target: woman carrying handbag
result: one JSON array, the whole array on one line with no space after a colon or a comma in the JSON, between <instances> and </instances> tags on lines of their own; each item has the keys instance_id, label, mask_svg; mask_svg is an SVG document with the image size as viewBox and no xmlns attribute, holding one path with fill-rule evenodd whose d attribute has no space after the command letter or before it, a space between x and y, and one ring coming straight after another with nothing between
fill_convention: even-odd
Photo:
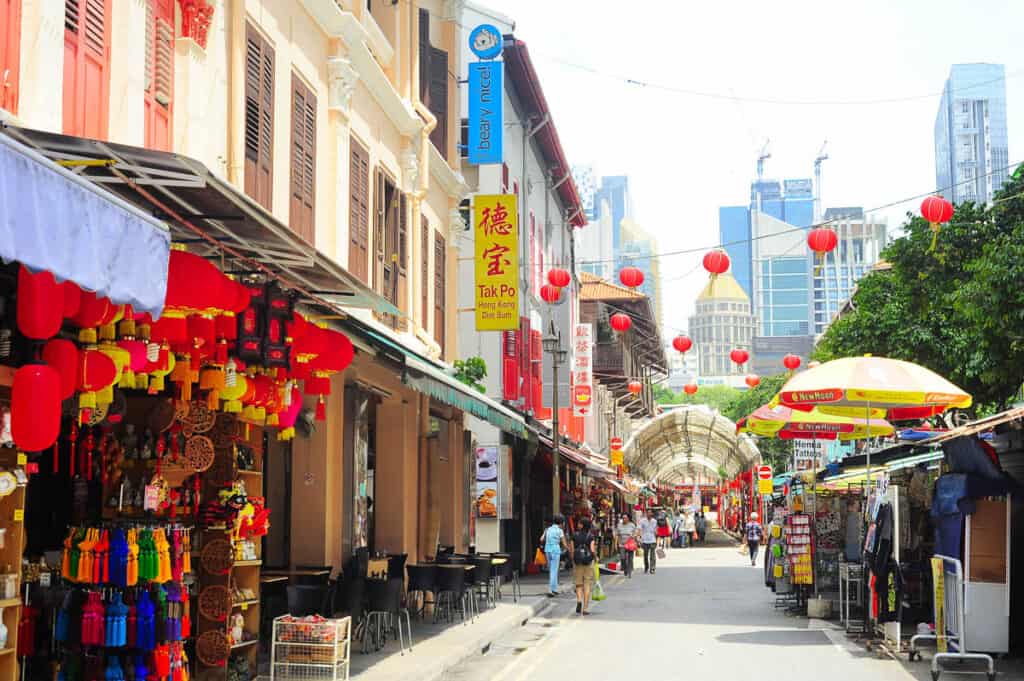
<instances>
[{"instance_id":1,"label":"woman carrying handbag","mask_svg":"<svg viewBox=\"0 0 1024 681\"><path fill-rule=\"evenodd\" d=\"M623 573L627 578L631 578L633 570L633 560L635 552L638 547L636 539L637 527L632 521L628 514L624 514L619 518L619 523L616 527L616 536L619 549Z\"/></svg>"}]
</instances>

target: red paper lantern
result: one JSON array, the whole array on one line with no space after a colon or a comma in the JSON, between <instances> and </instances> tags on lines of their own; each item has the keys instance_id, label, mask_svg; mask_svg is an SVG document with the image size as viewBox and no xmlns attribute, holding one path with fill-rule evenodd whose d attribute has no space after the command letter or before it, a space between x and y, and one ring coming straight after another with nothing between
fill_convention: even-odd
<instances>
[{"instance_id":1,"label":"red paper lantern","mask_svg":"<svg viewBox=\"0 0 1024 681\"><path fill-rule=\"evenodd\" d=\"M128 353L129 357L127 368L134 372L144 371L148 363L147 354L147 346L145 342L135 339L123 339L117 342L117 346Z\"/></svg>"},{"instance_id":2,"label":"red paper lantern","mask_svg":"<svg viewBox=\"0 0 1024 681\"><path fill-rule=\"evenodd\" d=\"M930 223L934 225L941 223L948 222L952 217L954 213L954 207L949 201L939 196L928 196L922 202L920 208L921 215Z\"/></svg>"},{"instance_id":3,"label":"red paper lantern","mask_svg":"<svg viewBox=\"0 0 1024 681\"><path fill-rule=\"evenodd\" d=\"M249 304L239 289L244 288L226 276L213 264L200 256L181 250L172 250L169 257L167 290L165 298L165 306L168 310L192 313L230 311L241 311Z\"/></svg>"},{"instance_id":4,"label":"red paper lantern","mask_svg":"<svg viewBox=\"0 0 1024 681\"><path fill-rule=\"evenodd\" d=\"M177 316L164 315L159 319L153 322L150 328L150 336L151 340L158 343L179 344L186 343L188 339L188 323L186 318Z\"/></svg>"},{"instance_id":5,"label":"red paper lantern","mask_svg":"<svg viewBox=\"0 0 1024 681\"><path fill-rule=\"evenodd\" d=\"M11 429L12 437L17 447L26 451L35 452L47 449L53 445L60 433L61 409L61 379L56 370L44 364L28 364L18 369L14 375L11 391Z\"/></svg>"},{"instance_id":6,"label":"red paper lantern","mask_svg":"<svg viewBox=\"0 0 1024 681\"><path fill-rule=\"evenodd\" d=\"M632 324L631 318L627 314L621 313L616 313L610 316L610 324L615 331L624 332L630 329Z\"/></svg>"},{"instance_id":7,"label":"red paper lantern","mask_svg":"<svg viewBox=\"0 0 1024 681\"><path fill-rule=\"evenodd\" d=\"M791 371L795 370L800 367L801 363L801 359L799 356L792 354L786 354L783 359L783 363L786 368Z\"/></svg>"},{"instance_id":8,"label":"red paper lantern","mask_svg":"<svg viewBox=\"0 0 1024 681\"><path fill-rule=\"evenodd\" d=\"M689 383L684 386L684 392L688 395L693 395L697 393L698 389L698 385L694 383Z\"/></svg>"},{"instance_id":9,"label":"red paper lantern","mask_svg":"<svg viewBox=\"0 0 1024 681\"><path fill-rule=\"evenodd\" d=\"M81 329L90 329L96 327L107 317L111 304L108 298L102 297L98 297L96 293L87 291L82 291L80 297L79 310L72 318L72 322Z\"/></svg>"},{"instance_id":10,"label":"red paper lantern","mask_svg":"<svg viewBox=\"0 0 1024 681\"><path fill-rule=\"evenodd\" d=\"M735 349L730 352L730 359L739 366L747 362L749 358L749 354L746 350L740 349Z\"/></svg>"},{"instance_id":11,"label":"red paper lantern","mask_svg":"<svg viewBox=\"0 0 1024 681\"><path fill-rule=\"evenodd\" d=\"M749 386L747 387L753 388L760 384L761 380L757 375L752 374L745 377L745 383Z\"/></svg>"},{"instance_id":12,"label":"red paper lantern","mask_svg":"<svg viewBox=\"0 0 1024 681\"><path fill-rule=\"evenodd\" d=\"M82 292L79 286L70 280L67 280L60 285L63 291L63 317L70 319L78 313L81 303Z\"/></svg>"},{"instance_id":13,"label":"red paper lantern","mask_svg":"<svg viewBox=\"0 0 1024 681\"><path fill-rule=\"evenodd\" d=\"M315 371L336 372L345 370L351 363L354 357L354 348L349 338L342 333L332 330L320 330L326 338L324 350L314 359L310 363L310 368Z\"/></svg>"},{"instance_id":14,"label":"red paper lantern","mask_svg":"<svg viewBox=\"0 0 1024 681\"><path fill-rule=\"evenodd\" d=\"M631 266L622 269L619 274L620 282L625 286L631 288L636 288L643 284L644 280L644 273L638 268Z\"/></svg>"},{"instance_id":15,"label":"red paper lantern","mask_svg":"<svg viewBox=\"0 0 1024 681\"><path fill-rule=\"evenodd\" d=\"M567 270L560 268L552 268L547 275L547 279L550 285L560 289L569 285L570 281L570 275Z\"/></svg>"},{"instance_id":16,"label":"red paper lantern","mask_svg":"<svg viewBox=\"0 0 1024 681\"><path fill-rule=\"evenodd\" d=\"M61 382L61 388L60 392L61 400L65 400L75 393L78 383L78 366L79 354L77 346L71 341L64 339L51 339L45 345L42 352L42 359L59 374Z\"/></svg>"},{"instance_id":17,"label":"red paper lantern","mask_svg":"<svg viewBox=\"0 0 1024 681\"><path fill-rule=\"evenodd\" d=\"M80 353L77 379L79 391L88 392L96 392L113 384L117 376L117 368L115 362L109 356L98 350L88 349Z\"/></svg>"},{"instance_id":18,"label":"red paper lantern","mask_svg":"<svg viewBox=\"0 0 1024 681\"><path fill-rule=\"evenodd\" d=\"M64 299L64 290L56 281L52 273L45 271L34 274L22 265L19 269L16 313L18 328L26 337L42 341L57 334L63 321Z\"/></svg>"},{"instance_id":19,"label":"red paper lantern","mask_svg":"<svg viewBox=\"0 0 1024 681\"><path fill-rule=\"evenodd\" d=\"M725 251L720 249L716 249L711 251L704 255L702 262L704 269L708 271L713 277L724 273L729 269L730 263L729 257Z\"/></svg>"},{"instance_id":20,"label":"red paper lantern","mask_svg":"<svg viewBox=\"0 0 1024 681\"><path fill-rule=\"evenodd\" d=\"M680 335L675 337L672 342L674 349L681 353L687 352L692 346L692 341L687 335Z\"/></svg>"},{"instance_id":21,"label":"red paper lantern","mask_svg":"<svg viewBox=\"0 0 1024 681\"><path fill-rule=\"evenodd\" d=\"M540 296L542 300L549 304L553 304L558 302L561 296L561 288L555 286L550 284L546 284L540 288Z\"/></svg>"},{"instance_id":22,"label":"red paper lantern","mask_svg":"<svg viewBox=\"0 0 1024 681\"><path fill-rule=\"evenodd\" d=\"M639 381L630 381L627 386L628 391L634 395L638 395L642 391L643 387Z\"/></svg>"},{"instance_id":23,"label":"red paper lantern","mask_svg":"<svg viewBox=\"0 0 1024 681\"><path fill-rule=\"evenodd\" d=\"M305 318L299 312L293 312L291 321L286 323L285 327L286 331L286 336L294 343L302 338L310 325ZM293 351L294 354L294 346Z\"/></svg>"},{"instance_id":24,"label":"red paper lantern","mask_svg":"<svg viewBox=\"0 0 1024 681\"><path fill-rule=\"evenodd\" d=\"M819 260L823 258L825 254L835 249L838 241L837 235L832 229L825 227L820 227L809 231L807 238L807 242L810 249L816 253Z\"/></svg>"}]
</instances>

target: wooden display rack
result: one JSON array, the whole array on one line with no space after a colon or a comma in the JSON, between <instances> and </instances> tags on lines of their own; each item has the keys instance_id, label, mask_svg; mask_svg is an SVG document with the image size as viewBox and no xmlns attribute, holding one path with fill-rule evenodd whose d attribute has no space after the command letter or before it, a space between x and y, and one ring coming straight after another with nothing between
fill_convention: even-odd
<instances>
[{"instance_id":1,"label":"wooden display rack","mask_svg":"<svg viewBox=\"0 0 1024 681\"><path fill-rule=\"evenodd\" d=\"M214 585L226 587L232 595L236 587L249 590L253 594L253 598L231 604L230 613L224 621L215 621L205 617L197 610L195 615L198 635L197 645L201 645L204 634L210 636L223 635L227 644L233 616L240 613L244 620L245 641L227 645L229 658L244 655L248 660L250 677L256 677L260 627L260 568L262 564L262 541L255 540L256 560L230 560L230 568L225 572L221 570L209 571L202 561L203 549L213 542L230 542L233 527L218 525L200 528L201 543L196 549L194 564L198 567L202 589ZM237 480L244 482L247 494L261 496L264 447L264 428L239 421L235 424L237 443L253 452L253 466L251 470L238 468L237 446L216 447L214 464L203 477L202 503L217 498L220 491ZM227 677L228 664L210 665L203 661L201 654L197 654L197 666L199 680L221 680ZM221 414L218 418L235 419L231 415Z\"/></svg>"},{"instance_id":2,"label":"wooden display rack","mask_svg":"<svg viewBox=\"0 0 1024 681\"><path fill-rule=\"evenodd\" d=\"M21 569L23 551L25 543L24 513L26 497L26 486L19 484L12 493L0 499L0 527L6 528L3 547L0 551L0 572L5 572L5 566L10 566L10 572L17 575L16 597L9 599L0 599L0 606L3 610L3 622L8 632L7 643L0 651L0 681L14 681L19 678L19 665L16 653L18 642L18 629L22 608L21 594L23 589ZM24 465L24 461L14 447L2 447L0 451L0 469L11 471ZM10 407L10 387L14 369L4 366L0 368L0 404Z\"/></svg>"}]
</instances>

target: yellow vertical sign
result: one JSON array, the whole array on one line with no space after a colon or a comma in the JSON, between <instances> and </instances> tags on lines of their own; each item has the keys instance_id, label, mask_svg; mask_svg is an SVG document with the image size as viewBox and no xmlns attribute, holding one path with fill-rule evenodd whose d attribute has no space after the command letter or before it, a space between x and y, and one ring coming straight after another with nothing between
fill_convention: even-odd
<instances>
[{"instance_id":1,"label":"yellow vertical sign","mask_svg":"<svg viewBox=\"0 0 1024 681\"><path fill-rule=\"evenodd\" d=\"M519 269L518 221L516 195L476 195L474 199L475 281L475 295L476 329L480 331L513 330L519 327L518 281Z\"/></svg>"},{"instance_id":2,"label":"yellow vertical sign","mask_svg":"<svg viewBox=\"0 0 1024 681\"><path fill-rule=\"evenodd\" d=\"M931 561L934 590L934 619L937 648L938 652L947 652L947 646L945 620L944 595L945 588L944 581L945 568L944 559L933 557Z\"/></svg>"}]
</instances>

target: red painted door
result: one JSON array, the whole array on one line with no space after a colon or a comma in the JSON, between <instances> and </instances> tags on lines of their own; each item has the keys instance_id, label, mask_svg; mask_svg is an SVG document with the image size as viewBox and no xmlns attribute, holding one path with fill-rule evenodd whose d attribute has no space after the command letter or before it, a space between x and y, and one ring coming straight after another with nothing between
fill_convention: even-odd
<instances>
[{"instance_id":1,"label":"red painted door","mask_svg":"<svg viewBox=\"0 0 1024 681\"><path fill-rule=\"evenodd\" d=\"M20 46L21 20L20 16L21 0L0 0L0 107L12 113L17 113L19 85Z\"/></svg>"},{"instance_id":2,"label":"red painted door","mask_svg":"<svg viewBox=\"0 0 1024 681\"><path fill-rule=\"evenodd\" d=\"M109 105L110 19L111 0L65 0L65 49L63 95L63 130L66 134L101 139L107 138Z\"/></svg>"}]
</instances>

